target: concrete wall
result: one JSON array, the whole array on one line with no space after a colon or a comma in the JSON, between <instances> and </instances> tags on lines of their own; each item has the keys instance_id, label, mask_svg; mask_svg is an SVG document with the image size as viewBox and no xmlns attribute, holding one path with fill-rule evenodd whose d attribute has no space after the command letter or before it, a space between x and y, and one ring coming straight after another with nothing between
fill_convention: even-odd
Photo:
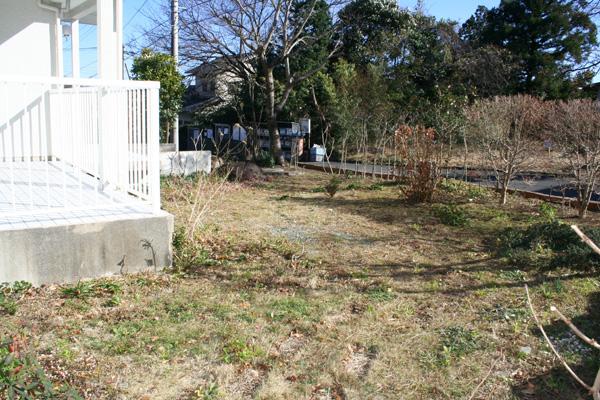
<instances>
[{"instance_id":1,"label":"concrete wall","mask_svg":"<svg viewBox=\"0 0 600 400\"><path fill-rule=\"evenodd\" d=\"M59 59L63 56L56 51L57 21L57 16L55 12L39 7L37 0L0 0L0 75L4 74L44 76L59 76Z\"/></svg>"},{"instance_id":2,"label":"concrete wall","mask_svg":"<svg viewBox=\"0 0 600 400\"><path fill-rule=\"evenodd\" d=\"M9 282L23 280L36 284L76 282L81 279L158 269L170 266L172 262L172 253L171 246L173 230L173 216L164 212L163 214L146 218L44 228L7 231L0 231L0 282ZM143 240L151 241L154 252L141 246ZM124 259L124 267L118 264Z\"/></svg>"},{"instance_id":3,"label":"concrete wall","mask_svg":"<svg viewBox=\"0 0 600 400\"><path fill-rule=\"evenodd\" d=\"M161 169L161 176L178 175L187 176L194 173L203 172L207 174L211 174L211 152L207 151L186 151L184 152L162 152L160 157Z\"/></svg>"}]
</instances>

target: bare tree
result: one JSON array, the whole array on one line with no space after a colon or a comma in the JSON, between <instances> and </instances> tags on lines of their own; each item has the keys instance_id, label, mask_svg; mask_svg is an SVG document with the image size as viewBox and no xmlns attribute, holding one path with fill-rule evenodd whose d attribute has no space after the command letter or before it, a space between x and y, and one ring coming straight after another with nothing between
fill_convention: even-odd
<instances>
[{"instance_id":1,"label":"bare tree","mask_svg":"<svg viewBox=\"0 0 600 400\"><path fill-rule=\"evenodd\" d=\"M293 0L180 0L181 11L181 53L184 60L199 62L213 62L217 59L226 71L247 82L252 82L259 86L265 96L265 119L269 128L272 153L278 164L285 164L277 123L277 117L284 108L293 90L302 82L310 78L323 68L339 47L333 44L331 51L320 64L311 69L303 71L291 71L290 59L298 48L309 44L318 38L310 30L306 28L315 12L315 6L319 0L307 0L300 11L296 8L300 3ZM276 79L277 71L281 71L282 79ZM331 6L339 3L335 0L329 0ZM334 37L332 32L318 33Z\"/></svg>"},{"instance_id":2,"label":"bare tree","mask_svg":"<svg viewBox=\"0 0 600 400\"><path fill-rule=\"evenodd\" d=\"M563 156L569 163L577 191L579 214L580 218L585 218L597 182L600 176L600 104L587 99L555 103L548 113L547 121L548 129L554 142Z\"/></svg>"},{"instance_id":3,"label":"bare tree","mask_svg":"<svg viewBox=\"0 0 600 400\"><path fill-rule=\"evenodd\" d=\"M519 95L520 96L502 97L478 101L467 110L467 118L469 122L468 132L471 137L471 142L477 144L484 153L485 158L496 177L497 186L501 193L500 205L506 204L509 185L512 179L528 165L533 141L540 128L540 117L542 113L543 102L531 96Z\"/></svg>"}]
</instances>

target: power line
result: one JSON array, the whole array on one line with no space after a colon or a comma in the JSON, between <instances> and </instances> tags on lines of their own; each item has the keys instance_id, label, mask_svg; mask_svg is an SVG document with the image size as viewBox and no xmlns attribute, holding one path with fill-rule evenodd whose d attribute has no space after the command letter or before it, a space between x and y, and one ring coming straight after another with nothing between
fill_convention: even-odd
<instances>
[{"instance_id":1,"label":"power line","mask_svg":"<svg viewBox=\"0 0 600 400\"><path fill-rule=\"evenodd\" d=\"M124 26L125 29L135 18L138 15L148 2L150 0L145 0L142 4L137 10L134 14L127 22Z\"/></svg>"},{"instance_id":2,"label":"power line","mask_svg":"<svg viewBox=\"0 0 600 400\"><path fill-rule=\"evenodd\" d=\"M92 50L96 50L99 48L96 46L93 47L79 48L80 51L87 51ZM68 52L72 50L71 48L65 48L64 51Z\"/></svg>"},{"instance_id":3,"label":"power line","mask_svg":"<svg viewBox=\"0 0 600 400\"><path fill-rule=\"evenodd\" d=\"M82 67L81 66L81 70L85 69L92 66L97 63L97 61L95 58L93 61L89 63Z\"/></svg>"}]
</instances>

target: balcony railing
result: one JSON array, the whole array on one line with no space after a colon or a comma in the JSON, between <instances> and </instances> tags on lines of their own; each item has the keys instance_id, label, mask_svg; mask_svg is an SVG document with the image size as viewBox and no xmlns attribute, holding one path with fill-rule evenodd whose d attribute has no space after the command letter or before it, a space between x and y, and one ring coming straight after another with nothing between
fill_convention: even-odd
<instances>
[{"instance_id":1,"label":"balcony railing","mask_svg":"<svg viewBox=\"0 0 600 400\"><path fill-rule=\"evenodd\" d=\"M88 79L70 79L0 76L0 215L7 216L58 211L69 211L145 203L155 211L160 210L159 131L159 84L155 82L129 81L107 81Z\"/></svg>"}]
</instances>

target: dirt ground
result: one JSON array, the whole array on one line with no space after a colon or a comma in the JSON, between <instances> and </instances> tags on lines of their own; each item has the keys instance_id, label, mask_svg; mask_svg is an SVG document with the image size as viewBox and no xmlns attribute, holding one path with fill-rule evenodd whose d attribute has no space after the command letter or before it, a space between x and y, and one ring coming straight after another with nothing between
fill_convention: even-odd
<instances>
[{"instance_id":1,"label":"dirt ground","mask_svg":"<svg viewBox=\"0 0 600 400\"><path fill-rule=\"evenodd\" d=\"M436 205L408 205L396 185L362 180L344 181L334 199L322 192L330 177L316 172L302 172L292 177L276 177L269 182L240 184L173 179L163 181L165 207L177 216L176 260L179 272L135 275L29 290L19 302L15 315L0 315L0 337L19 336L54 380L68 382L89 399L490 399L587 399L561 367L537 331L526 304L524 285L528 283L540 316L570 362L588 381L597 371L597 356L581 346L549 312L549 305L556 305L591 335L600 334L599 280L595 274L562 270L547 272L515 267L493 255L498 232L509 226L524 226L538 220L539 202L513 198L505 208L498 207L494 193L462 187L441 187L435 201L462 205L470 222L461 228L443 225L434 212ZM574 210L559 210L561 219L573 223ZM184 231L198 221L197 232ZM587 224L598 225L597 214Z\"/></svg>"}]
</instances>

